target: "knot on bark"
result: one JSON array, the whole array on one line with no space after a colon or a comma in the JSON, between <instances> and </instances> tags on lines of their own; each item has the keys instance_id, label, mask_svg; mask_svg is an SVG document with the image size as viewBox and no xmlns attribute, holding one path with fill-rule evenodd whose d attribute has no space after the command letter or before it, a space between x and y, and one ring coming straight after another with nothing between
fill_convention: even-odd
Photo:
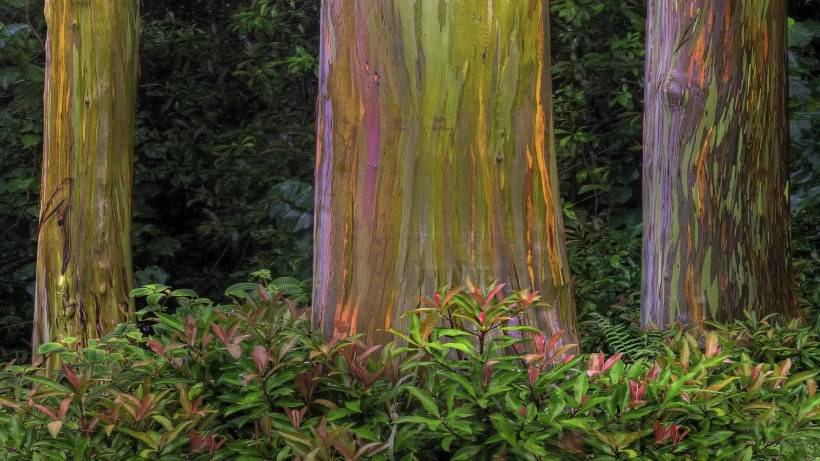
<instances>
[{"instance_id":1,"label":"knot on bark","mask_svg":"<svg viewBox=\"0 0 820 461\"><path fill-rule=\"evenodd\" d=\"M686 88L681 80L671 74L667 74L662 83L662 92L665 104L674 107L678 107L682 105Z\"/></svg>"}]
</instances>

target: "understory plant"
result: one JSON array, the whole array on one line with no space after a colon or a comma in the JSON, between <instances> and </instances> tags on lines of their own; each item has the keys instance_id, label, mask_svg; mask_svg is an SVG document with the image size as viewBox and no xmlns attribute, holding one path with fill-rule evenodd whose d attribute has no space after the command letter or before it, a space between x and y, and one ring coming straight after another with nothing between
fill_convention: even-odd
<instances>
[{"instance_id":1,"label":"understory plant","mask_svg":"<svg viewBox=\"0 0 820 461\"><path fill-rule=\"evenodd\" d=\"M561 332L551 337L521 323L522 314L546 307L535 293L494 286L486 290L471 287L438 293L408 315L406 333L395 332L396 342L384 346L364 344L356 337L319 338L310 332L306 311L273 284L234 286L229 292L231 302L219 305L192 292L154 284L136 291L147 303L140 325L123 324L112 334L79 350L71 338L40 347L49 365L7 364L0 372L0 460L73 460L96 459L139 460L428 460L805 459L820 437L820 398L816 392L817 368L795 372L792 358L767 363L737 347L738 339L728 331L714 331L701 338L679 331L666 337L657 356L624 361L622 354L576 354L576 345L563 343Z\"/></svg>"}]
</instances>

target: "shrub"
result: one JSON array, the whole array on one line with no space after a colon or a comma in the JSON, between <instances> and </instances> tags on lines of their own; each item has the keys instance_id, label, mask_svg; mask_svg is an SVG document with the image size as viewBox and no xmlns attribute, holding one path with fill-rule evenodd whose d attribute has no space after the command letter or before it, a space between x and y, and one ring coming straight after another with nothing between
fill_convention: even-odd
<instances>
[{"instance_id":1,"label":"shrub","mask_svg":"<svg viewBox=\"0 0 820 461\"><path fill-rule=\"evenodd\" d=\"M138 291L149 302L145 312L149 336L133 325L123 325L107 337L79 350L71 338L41 346L50 366L7 365L0 374L0 460L116 459L121 460L276 460L591 459L799 459L805 446L819 438L820 401L814 378L820 370L790 373L791 360L761 364L732 346L734 341L710 332L702 343L681 331L670 337L661 356L625 363L619 354L572 355L575 345L562 344L560 333L550 338L517 322L522 312L543 307L537 296L523 291L503 297L499 286L485 292L473 288L440 293L408 317L408 334L398 334L397 342L383 347L362 344L356 337L323 339L310 334L304 311L272 285L231 287L232 304L217 305L191 291L154 285ZM155 307L173 306L173 314Z\"/></svg>"},{"instance_id":2,"label":"shrub","mask_svg":"<svg viewBox=\"0 0 820 461\"><path fill-rule=\"evenodd\" d=\"M729 325L711 324L718 330L722 332L727 341L731 341L734 348L742 350L755 360L781 361L787 359L791 361L794 369L800 371L820 367L820 318L816 318L813 324L801 324L800 319L794 319L785 324L773 321L776 317L772 315L759 319L752 313L748 313L745 321L736 321Z\"/></svg>"}]
</instances>

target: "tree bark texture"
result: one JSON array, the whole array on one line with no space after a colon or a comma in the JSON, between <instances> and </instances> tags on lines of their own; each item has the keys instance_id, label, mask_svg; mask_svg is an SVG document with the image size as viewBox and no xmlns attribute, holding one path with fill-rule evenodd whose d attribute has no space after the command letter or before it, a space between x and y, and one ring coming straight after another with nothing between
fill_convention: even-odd
<instances>
[{"instance_id":1,"label":"tree bark texture","mask_svg":"<svg viewBox=\"0 0 820 461\"><path fill-rule=\"evenodd\" d=\"M138 53L138 2L129 0L46 0L45 7L48 35L46 46L46 79L44 99L44 145L38 247L33 347L35 355L39 344L74 336L83 344L112 330L115 325L126 320L133 307L129 294L132 283L130 231L131 209L131 183Z\"/></svg>"},{"instance_id":2,"label":"tree bark texture","mask_svg":"<svg viewBox=\"0 0 820 461\"><path fill-rule=\"evenodd\" d=\"M643 178L644 219L642 325L661 327L677 322L697 325L706 320L727 321L743 317L743 311L798 315L792 284L789 237L788 144L786 50L786 1L776 0L719 1L715 0L649 0L648 7L646 50Z\"/></svg>"},{"instance_id":3,"label":"tree bark texture","mask_svg":"<svg viewBox=\"0 0 820 461\"><path fill-rule=\"evenodd\" d=\"M367 341L388 340L387 329L406 327L402 314L417 307L420 298L444 286L460 285L468 276L476 285L488 285L495 280L515 288L537 289L550 307L533 312L525 321L546 331L565 330L564 342L576 343L575 314L563 232L554 147L549 49L548 2L540 0L498 0L487 2L468 0L323 0L321 13L320 90L318 98L314 291L314 324L327 335L364 333Z\"/></svg>"}]
</instances>

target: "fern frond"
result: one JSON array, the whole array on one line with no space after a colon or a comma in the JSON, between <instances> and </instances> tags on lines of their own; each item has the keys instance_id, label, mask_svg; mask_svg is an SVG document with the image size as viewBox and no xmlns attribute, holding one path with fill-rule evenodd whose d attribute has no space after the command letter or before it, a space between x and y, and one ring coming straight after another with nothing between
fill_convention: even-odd
<instances>
[{"instance_id":1,"label":"fern frond","mask_svg":"<svg viewBox=\"0 0 820 461\"><path fill-rule=\"evenodd\" d=\"M589 315L594 321L604 338L607 346L612 352L622 352L628 359L633 361L658 355L659 351L658 345L663 341L664 333L659 331L641 332L637 333L630 329L628 325L621 323L614 322L608 318L596 312L591 312Z\"/></svg>"}]
</instances>

